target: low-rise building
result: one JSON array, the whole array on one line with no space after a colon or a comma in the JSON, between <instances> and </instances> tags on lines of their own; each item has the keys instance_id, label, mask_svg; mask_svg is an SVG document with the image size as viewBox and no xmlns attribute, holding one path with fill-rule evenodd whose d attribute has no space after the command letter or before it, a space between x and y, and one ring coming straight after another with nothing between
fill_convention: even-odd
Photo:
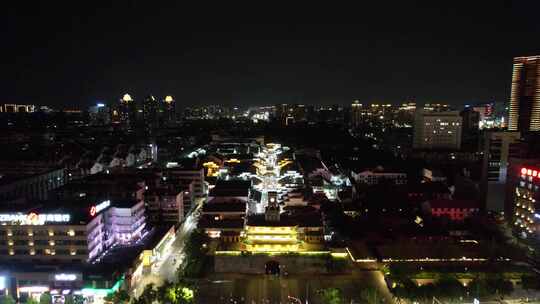
<instances>
[{"instance_id":1,"label":"low-rise building","mask_svg":"<svg viewBox=\"0 0 540 304\"><path fill-rule=\"evenodd\" d=\"M247 211L247 206L246 202L242 202L222 202L206 203L202 209L202 215L198 225L212 238L220 238L224 241L238 241L241 233L244 227L245 218Z\"/></svg>"},{"instance_id":2,"label":"low-rise building","mask_svg":"<svg viewBox=\"0 0 540 304\"><path fill-rule=\"evenodd\" d=\"M149 188L144 194L149 223L157 225L169 225L181 222L184 218L184 205L183 201L184 195L184 190L176 188L177 189L165 188Z\"/></svg>"},{"instance_id":3,"label":"low-rise building","mask_svg":"<svg viewBox=\"0 0 540 304\"><path fill-rule=\"evenodd\" d=\"M115 244L129 245L141 238L146 224L144 204L142 201L112 201L107 200L97 204L80 202L75 206L69 206L68 202L46 206L38 206L27 208L21 206L0 211L0 261L18 263L43 263L58 264L85 263L97 259L109 248Z\"/></svg>"},{"instance_id":4,"label":"low-rise building","mask_svg":"<svg viewBox=\"0 0 540 304\"><path fill-rule=\"evenodd\" d=\"M22 166L17 169L11 170L4 167L0 168L0 201L12 201L17 199L42 200L47 200L49 191L65 184L66 180L66 168L50 167L38 168L41 170L33 170L23 166Z\"/></svg>"},{"instance_id":5,"label":"low-rise building","mask_svg":"<svg viewBox=\"0 0 540 304\"><path fill-rule=\"evenodd\" d=\"M233 180L228 181L220 180L216 184L214 188L209 192L208 199L209 203L240 202L247 203L250 195L251 181Z\"/></svg>"},{"instance_id":6,"label":"low-rise building","mask_svg":"<svg viewBox=\"0 0 540 304\"><path fill-rule=\"evenodd\" d=\"M352 172L351 171L351 175L357 183L363 183L369 185L379 184L382 181L389 181L397 185L402 185L407 183L407 173L391 172L386 172L383 170L366 170L358 173Z\"/></svg>"}]
</instances>

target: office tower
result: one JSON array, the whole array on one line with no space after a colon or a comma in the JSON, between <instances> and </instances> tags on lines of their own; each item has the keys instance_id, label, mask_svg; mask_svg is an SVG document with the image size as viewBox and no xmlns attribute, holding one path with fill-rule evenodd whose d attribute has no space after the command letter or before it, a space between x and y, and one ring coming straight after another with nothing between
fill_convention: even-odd
<instances>
[{"instance_id":1,"label":"office tower","mask_svg":"<svg viewBox=\"0 0 540 304\"><path fill-rule=\"evenodd\" d=\"M293 110L293 115L295 122L301 122L306 121L306 109L305 105L301 104L295 104Z\"/></svg>"},{"instance_id":2,"label":"office tower","mask_svg":"<svg viewBox=\"0 0 540 304\"><path fill-rule=\"evenodd\" d=\"M286 125L288 121L289 113L292 109L290 105L286 104L278 104L276 105L275 106L275 118L277 122L281 125Z\"/></svg>"},{"instance_id":3,"label":"office tower","mask_svg":"<svg viewBox=\"0 0 540 304\"><path fill-rule=\"evenodd\" d=\"M96 104L96 105L89 108L90 125L96 126L100 126L107 125L111 123L111 115L109 107L104 104L106 103L100 102Z\"/></svg>"},{"instance_id":4,"label":"office tower","mask_svg":"<svg viewBox=\"0 0 540 304\"><path fill-rule=\"evenodd\" d=\"M413 149L444 149L459 150L461 146L461 130L462 118L457 111L434 112L417 109L415 119Z\"/></svg>"},{"instance_id":5,"label":"office tower","mask_svg":"<svg viewBox=\"0 0 540 304\"><path fill-rule=\"evenodd\" d=\"M509 112L508 130L525 132L530 131L540 131L540 56L532 56L528 57L518 57L514 58Z\"/></svg>"},{"instance_id":6,"label":"office tower","mask_svg":"<svg viewBox=\"0 0 540 304\"><path fill-rule=\"evenodd\" d=\"M407 102L409 103L404 103L398 107L395 117L396 123L402 126L410 127L413 126L414 122L415 115L416 109L416 103L412 102Z\"/></svg>"},{"instance_id":7,"label":"office tower","mask_svg":"<svg viewBox=\"0 0 540 304\"><path fill-rule=\"evenodd\" d=\"M479 137L480 131L479 132L480 113L472 107L467 107L459 113L462 118L462 146L464 150L476 152L478 148Z\"/></svg>"},{"instance_id":8,"label":"office tower","mask_svg":"<svg viewBox=\"0 0 540 304\"><path fill-rule=\"evenodd\" d=\"M448 104L434 103L426 103L423 108L425 112L426 111L430 111L439 112L448 111L450 110L450 106Z\"/></svg>"},{"instance_id":9,"label":"office tower","mask_svg":"<svg viewBox=\"0 0 540 304\"><path fill-rule=\"evenodd\" d=\"M175 100L172 96L168 95L163 99L162 106L161 114L162 118L161 121L167 126L174 126L176 122L177 118L176 117L176 102Z\"/></svg>"},{"instance_id":10,"label":"office tower","mask_svg":"<svg viewBox=\"0 0 540 304\"><path fill-rule=\"evenodd\" d=\"M307 120L309 123L313 123L316 122L317 118L317 114L315 110L315 106L313 105L307 105L306 108L306 114Z\"/></svg>"},{"instance_id":11,"label":"office tower","mask_svg":"<svg viewBox=\"0 0 540 304\"><path fill-rule=\"evenodd\" d=\"M505 185L507 176L508 162L510 158L515 158L520 156L520 132L506 131L486 131L483 136L481 149L483 157L481 177L482 198L485 203L486 210L499 212L503 211L504 205L504 197Z\"/></svg>"},{"instance_id":12,"label":"office tower","mask_svg":"<svg viewBox=\"0 0 540 304\"><path fill-rule=\"evenodd\" d=\"M137 121L137 108L135 102L129 94L124 94L119 104L118 110L119 120L124 128L129 128L133 129Z\"/></svg>"},{"instance_id":13,"label":"office tower","mask_svg":"<svg viewBox=\"0 0 540 304\"><path fill-rule=\"evenodd\" d=\"M145 98L143 104L143 117L145 128L150 132L158 126L158 111L159 105L158 101L154 96L150 95L146 97Z\"/></svg>"},{"instance_id":14,"label":"office tower","mask_svg":"<svg viewBox=\"0 0 540 304\"><path fill-rule=\"evenodd\" d=\"M358 100L355 100L351 105L351 126L354 128L359 127L361 123L362 117L362 104L360 104Z\"/></svg>"},{"instance_id":15,"label":"office tower","mask_svg":"<svg viewBox=\"0 0 540 304\"><path fill-rule=\"evenodd\" d=\"M468 107L461 111L460 114L461 116L463 121L462 122L462 131L465 132L477 132L479 129L480 113L477 111L472 107Z\"/></svg>"}]
</instances>

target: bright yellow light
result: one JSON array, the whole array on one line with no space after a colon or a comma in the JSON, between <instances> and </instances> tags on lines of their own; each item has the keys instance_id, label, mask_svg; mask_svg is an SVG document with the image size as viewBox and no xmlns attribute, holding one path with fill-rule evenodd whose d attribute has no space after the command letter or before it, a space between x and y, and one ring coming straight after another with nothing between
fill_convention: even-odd
<instances>
[{"instance_id":1,"label":"bright yellow light","mask_svg":"<svg viewBox=\"0 0 540 304\"><path fill-rule=\"evenodd\" d=\"M331 255L332 257L339 258L345 258L349 255L348 254L347 252L332 252Z\"/></svg>"},{"instance_id":2,"label":"bright yellow light","mask_svg":"<svg viewBox=\"0 0 540 304\"><path fill-rule=\"evenodd\" d=\"M220 167L220 166L213 162L206 162L202 165L208 169L207 176L216 176L218 175L218 171Z\"/></svg>"},{"instance_id":3,"label":"bright yellow light","mask_svg":"<svg viewBox=\"0 0 540 304\"><path fill-rule=\"evenodd\" d=\"M167 96L166 96L164 100L165 102L170 104L171 103L174 101L173 97L169 95Z\"/></svg>"},{"instance_id":4,"label":"bright yellow light","mask_svg":"<svg viewBox=\"0 0 540 304\"><path fill-rule=\"evenodd\" d=\"M297 233L297 228L296 226L286 227L278 227L256 226L246 226L247 233L248 235L259 234L283 234L296 235Z\"/></svg>"},{"instance_id":5,"label":"bright yellow light","mask_svg":"<svg viewBox=\"0 0 540 304\"><path fill-rule=\"evenodd\" d=\"M253 252L295 252L299 251L298 244L289 244L285 245L277 244L247 244L246 247L247 250Z\"/></svg>"},{"instance_id":6,"label":"bright yellow light","mask_svg":"<svg viewBox=\"0 0 540 304\"><path fill-rule=\"evenodd\" d=\"M126 103L133 101L133 100L129 94L124 94L123 98L122 96L122 101L124 101Z\"/></svg>"}]
</instances>

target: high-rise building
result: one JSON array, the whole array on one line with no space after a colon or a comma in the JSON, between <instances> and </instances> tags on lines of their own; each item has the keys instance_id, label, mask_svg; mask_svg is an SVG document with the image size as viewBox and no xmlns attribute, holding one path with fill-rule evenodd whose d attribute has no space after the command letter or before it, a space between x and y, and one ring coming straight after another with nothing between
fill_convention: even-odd
<instances>
[{"instance_id":1,"label":"high-rise building","mask_svg":"<svg viewBox=\"0 0 540 304\"><path fill-rule=\"evenodd\" d=\"M415 118L414 135L413 148L418 149L444 149L459 150L461 146L461 132L462 118L457 111L434 112L417 109Z\"/></svg>"},{"instance_id":2,"label":"high-rise building","mask_svg":"<svg viewBox=\"0 0 540 304\"><path fill-rule=\"evenodd\" d=\"M176 122L177 119L176 114L176 102L174 98L170 95L168 95L163 99L162 106L160 112L161 119L160 120L163 124L169 126L173 126Z\"/></svg>"},{"instance_id":3,"label":"high-rise building","mask_svg":"<svg viewBox=\"0 0 540 304\"><path fill-rule=\"evenodd\" d=\"M281 125L287 125L288 121L292 121L292 109L291 105L285 104L278 104L276 105L275 106L275 118L277 122Z\"/></svg>"},{"instance_id":4,"label":"high-rise building","mask_svg":"<svg viewBox=\"0 0 540 304\"><path fill-rule=\"evenodd\" d=\"M360 104L358 100L355 100L351 105L351 126L354 128L359 127L361 123L362 119L362 104Z\"/></svg>"},{"instance_id":5,"label":"high-rise building","mask_svg":"<svg viewBox=\"0 0 540 304\"><path fill-rule=\"evenodd\" d=\"M145 98L143 104L143 116L144 124L147 130L151 131L152 130L158 126L158 114L159 102L154 96L150 95L146 97Z\"/></svg>"},{"instance_id":6,"label":"high-rise building","mask_svg":"<svg viewBox=\"0 0 540 304\"><path fill-rule=\"evenodd\" d=\"M129 94L124 94L120 101L118 109L118 113L120 122L125 128L134 128L137 120L137 108L135 102Z\"/></svg>"},{"instance_id":7,"label":"high-rise building","mask_svg":"<svg viewBox=\"0 0 540 304\"><path fill-rule=\"evenodd\" d=\"M450 110L450 106L448 104L432 103L426 103L423 108L425 112L426 111L433 111L437 112L448 111Z\"/></svg>"},{"instance_id":8,"label":"high-rise building","mask_svg":"<svg viewBox=\"0 0 540 304\"><path fill-rule=\"evenodd\" d=\"M508 170L508 178L506 186L505 209L505 217L509 223L513 224L516 230L520 233L521 237L525 237L539 233L538 229L540 222L539 207L538 202L540 202L540 159L517 159L511 158Z\"/></svg>"},{"instance_id":9,"label":"high-rise building","mask_svg":"<svg viewBox=\"0 0 540 304\"><path fill-rule=\"evenodd\" d=\"M513 131L520 131L524 132L531 131L540 131L540 56L532 56L528 57L518 57L514 58L509 113L508 130Z\"/></svg>"},{"instance_id":10,"label":"high-rise building","mask_svg":"<svg viewBox=\"0 0 540 304\"><path fill-rule=\"evenodd\" d=\"M467 107L460 112L462 119L462 146L464 150L471 151L478 151L479 136L480 132L479 127L480 117L480 113L472 107Z\"/></svg>"},{"instance_id":11,"label":"high-rise building","mask_svg":"<svg viewBox=\"0 0 540 304\"><path fill-rule=\"evenodd\" d=\"M509 158L515 158L520 156L520 148L518 144L520 140L520 132L489 131L484 133L482 140L482 152L483 157L482 168L482 192L483 198L487 210L501 212L504 207L504 194L507 175L508 163Z\"/></svg>"},{"instance_id":12,"label":"high-rise building","mask_svg":"<svg viewBox=\"0 0 540 304\"><path fill-rule=\"evenodd\" d=\"M306 121L306 109L305 105L301 104L295 104L293 110L293 115L295 122L301 122Z\"/></svg>"},{"instance_id":13,"label":"high-rise building","mask_svg":"<svg viewBox=\"0 0 540 304\"><path fill-rule=\"evenodd\" d=\"M96 104L96 105L89 108L90 125L96 126L100 126L107 125L111 123L111 116L110 109L104 102L100 102Z\"/></svg>"}]
</instances>

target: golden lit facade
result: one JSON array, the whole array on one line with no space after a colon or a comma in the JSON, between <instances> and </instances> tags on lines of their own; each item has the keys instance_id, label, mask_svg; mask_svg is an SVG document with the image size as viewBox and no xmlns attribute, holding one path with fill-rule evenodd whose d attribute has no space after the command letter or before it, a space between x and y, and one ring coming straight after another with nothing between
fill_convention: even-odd
<instances>
[{"instance_id":1,"label":"golden lit facade","mask_svg":"<svg viewBox=\"0 0 540 304\"><path fill-rule=\"evenodd\" d=\"M508 130L513 131L540 131L540 56L531 56L529 57L518 57L514 58L511 89L509 112Z\"/></svg>"},{"instance_id":2,"label":"golden lit facade","mask_svg":"<svg viewBox=\"0 0 540 304\"><path fill-rule=\"evenodd\" d=\"M351 123L352 127L356 127L360 126L362 119L362 104L357 100L355 100L351 105Z\"/></svg>"},{"instance_id":3,"label":"golden lit facade","mask_svg":"<svg viewBox=\"0 0 540 304\"><path fill-rule=\"evenodd\" d=\"M244 234L245 235L243 245L245 246L244 250L250 252L296 252L301 251L301 242L298 238L298 226L246 226Z\"/></svg>"},{"instance_id":4,"label":"golden lit facade","mask_svg":"<svg viewBox=\"0 0 540 304\"><path fill-rule=\"evenodd\" d=\"M30 113L35 112L36 106L34 105L30 105L10 104L3 104L5 105L0 105L0 113Z\"/></svg>"}]
</instances>

